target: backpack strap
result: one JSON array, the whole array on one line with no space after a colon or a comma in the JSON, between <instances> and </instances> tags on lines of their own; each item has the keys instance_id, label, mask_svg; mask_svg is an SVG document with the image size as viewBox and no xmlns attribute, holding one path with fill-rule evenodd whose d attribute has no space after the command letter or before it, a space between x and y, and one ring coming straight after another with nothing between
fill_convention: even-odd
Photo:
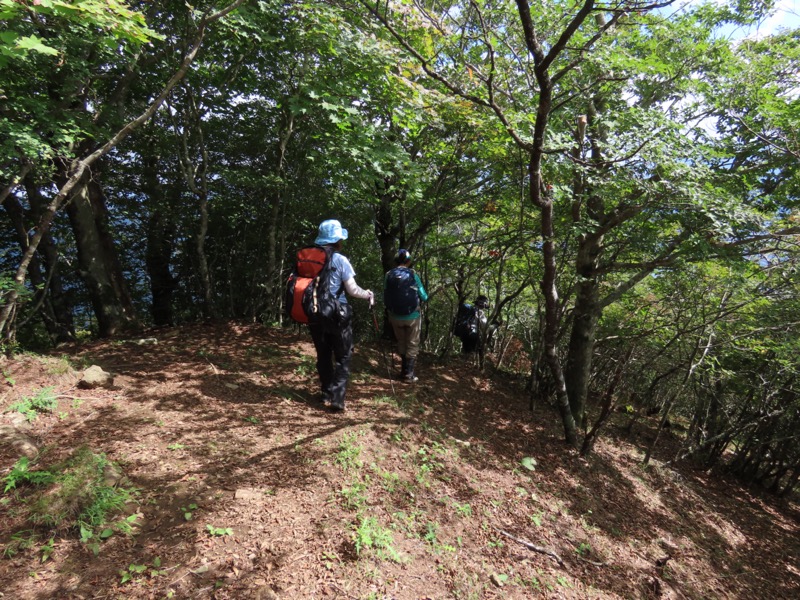
<instances>
[{"instance_id":1,"label":"backpack strap","mask_svg":"<svg viewBox=\"0 0 800 600\"><path fill-rule=\"evenodd\" d=\"M320 279L322 276L324 271L327 276L332 268L333 255L340 254L332 245L326 245L324 246L317 246L324 250L326 254L326 262L319 274ZM337 299L344 293L344 281L342 281L338 290L332 292L333 296Z\"/></svg>"}]
</instances>

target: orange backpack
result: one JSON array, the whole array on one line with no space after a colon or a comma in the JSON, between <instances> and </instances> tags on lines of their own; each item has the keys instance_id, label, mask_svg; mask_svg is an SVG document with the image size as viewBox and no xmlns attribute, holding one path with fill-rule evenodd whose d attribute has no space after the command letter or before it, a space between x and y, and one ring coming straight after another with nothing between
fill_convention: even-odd
<instances>
[{"instance_id":1,"label":"orange backpack","mask_svg":"<svg viewBox=\"0 0 800 600\"><path fill-rule=\"evenodd\" d=\"M293 320L300 323L318 322L320 318L320 312L327 312L320 308L320 302L330 302L331 295L329 291L328 276L332 251L331 247L310 246L301 249L297 252L294 272L290 276L287 282L285 302L285 313Z\"/></svg>"}]
</instances>

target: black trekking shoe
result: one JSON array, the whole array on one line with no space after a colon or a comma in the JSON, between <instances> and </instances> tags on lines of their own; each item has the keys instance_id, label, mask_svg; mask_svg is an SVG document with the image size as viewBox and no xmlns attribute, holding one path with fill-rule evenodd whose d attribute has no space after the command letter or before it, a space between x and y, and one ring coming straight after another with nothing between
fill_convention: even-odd
<instances>
[{"instance_id":1,"label":"black trekking shoe","mask_svg":"<svg viewBox=\"0 0 800 600\"><path fill-rule=\"evenodd\" d=\"M403 379L407 383L413 383L418 381L418 377L416 377L414 373L416 358L408 358L406 362Z\"/></svg>"}]
</instances>

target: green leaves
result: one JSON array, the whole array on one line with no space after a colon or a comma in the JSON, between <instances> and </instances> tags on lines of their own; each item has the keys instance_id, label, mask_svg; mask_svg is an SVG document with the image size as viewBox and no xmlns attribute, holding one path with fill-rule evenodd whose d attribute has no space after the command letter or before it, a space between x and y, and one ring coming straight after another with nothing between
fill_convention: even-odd
<instances>
[{"instance_id":1,"label":"green leaves","mask_svg":"<svg viewBox=\"0 0 800 600\"><path fill-rule=\"evenodd\" d=\"M222 528L207 524L206 529L211 536L222 536L233 535L233 530L230 528Z\"/></svg>"},{"instance_id":2,"label":"green leaves","mask_svg":"<svg viewBox=\"0 0 800 600\"><path fill-rule=\"evenodd\" d=\"M15 53L19 54L23 54L28 51L34 51L42 54L54 56L58 54L59 51L47 45L37 36L30 36L18 37L12 32L7 32L8 35L3 38L0 38L0 42L3 42L13 46Z\"/></svg>"},{"instance_id":3,"label":"green leaves","mask_svg":"<svg viewBox=\"0 0 800 600\"><path fill-rule=\"evenodd\" d=\"M56 0L39 0L26 5L12 0L0 0L0 19L7 21L10 27L0 35L0 57L8 57L25 58L29 51L51 56L59 54L59 50L32 33L25 34L26 30L35 29L34 21L39 20L55 31L61 29L63 35L80 29L83 36L89 32L101 39L107 35L118 40L141 44L164 37L148 27L142 14L129 8L126 4L115 0L80 0L73 2L67 2ZM59 46L66 42L66 36L59 39Z\"/></svg>"},{"instance_id":4,"label":"green leaves","mask_svg":"<svg viewBox=\"0 0 800 600\"><path fill-rule=\"evenodd\" d=\"M52 56L58 54L58 50L49 46L40 38L34 35L21 36L13 31L4 31L0 33L0 57L5 56L10 57L14 56L19 57L23 57L29 52L35 52Z\"/></svg>"}]
</instances>

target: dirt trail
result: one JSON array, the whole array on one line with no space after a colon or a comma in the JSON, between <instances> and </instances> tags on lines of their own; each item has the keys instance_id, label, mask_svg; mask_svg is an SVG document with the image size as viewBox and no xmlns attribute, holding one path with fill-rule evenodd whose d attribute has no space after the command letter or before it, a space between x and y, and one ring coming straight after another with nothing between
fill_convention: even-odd
<instances>
[{"instance_id":1,"label":"dirt trail","mask_svg":"<svg viewBox=\"0 0 800 600\"><path fill-rule=\"evenodd\" d=\"M398 598L800 598L800 523L797 504L781 503L705 473L639 466L649 432L645 425L629 440L613 425L587 461L580 458L562 442L555 413L542 404L531 414L525 392L510 377L482 377L464 363L436 364L421 356L418 385L390 384L378 351L368 346L357 348L345 414L329 414L318 401L312 345L307 334L252 325L220 324L173 328L126 341L102 341L60 351L70 360L25 355L2 364L5 380L0 405L4 411L12 404L52 386L59 405L25 427L16 412L2 413L3 432L22 430L31 444L48 452L41 462L51 464L84 444L119 464L125 483L138 490L128 513L137 515L132 536L114 534L100 544L97 557L74 531L60 531L46 553L47 537L30 537L19 506L26 490L10 491L0 501L0 540L8 556L0 560L0 598L221 598ZM78 390L79 372L67 366L96 364L115 374L115 389ZM0 444L0 468L4 477L20 456L19 446Z\"/></svg>"}]
</instances>

